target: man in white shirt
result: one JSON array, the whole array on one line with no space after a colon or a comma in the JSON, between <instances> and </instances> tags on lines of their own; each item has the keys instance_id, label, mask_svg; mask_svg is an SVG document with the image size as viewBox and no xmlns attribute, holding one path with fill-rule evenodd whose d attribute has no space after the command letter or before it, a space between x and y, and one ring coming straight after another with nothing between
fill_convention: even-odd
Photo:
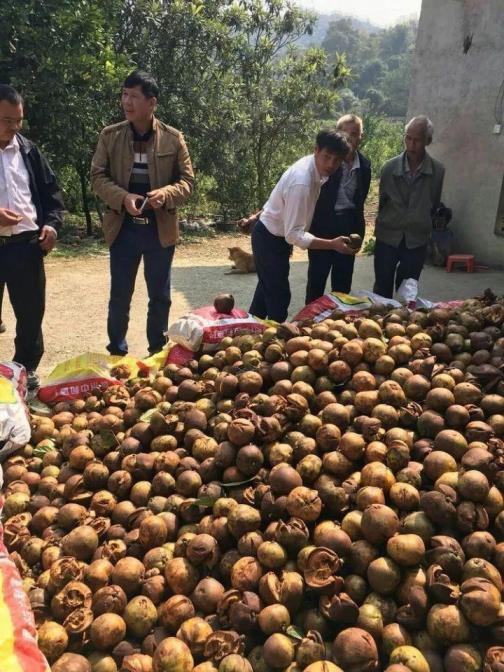
<instances>
[{"instance_id":1,"label":"man in white shirt","mask_svg":"<svg viewBox=\"0 0 504 672\"><path fill-rule=\"evenodd\" d=\"M285 171L273 190L252 231L252 248L259 281L249 310L255 316L282 322L286 320L291 297L289 281L289 258L293 245L306 249L335 250L343 254L353 255L356 251L349 247L347 238L341 236L329 240L316 237L308 232L322 184L336 171L350 150L350 146L345 137L334 129L320 131L317 135L315 153L302 158Z\"/></svg>"},{"instance_id":2,"label":"man in white shirt","mask_svg":"<svg viewBox=\"0 0 504 672\"><path fill-rule=\"evenodd\" d=\"M54 246L62 218L63 204L55 176L45 158L34 144L18 132L23 122L23 101L19 93L10 86L0 84L0 284L5 283L16 319L16 331L14 360L27 368L29 389L35 389L40 385L36 370L44 351L41 327L45 308L45 275L43 258Z\"/></svg>"}]
</instances>

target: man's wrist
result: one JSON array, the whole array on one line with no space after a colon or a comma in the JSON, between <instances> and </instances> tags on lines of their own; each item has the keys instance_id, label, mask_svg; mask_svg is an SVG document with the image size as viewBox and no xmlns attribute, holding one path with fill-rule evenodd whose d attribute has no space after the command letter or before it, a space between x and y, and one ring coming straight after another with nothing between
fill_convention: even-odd
<instances>
[{"instance_id":1,"label":"man's wrist","mask_svg":"<svg viewBox=\"0 0 504 672\"><path fill-rule=\"evenodd\" d=\"M55 238L59 237L58 236L58 233L56 229L52 226L50 225L44 225L43 229L44 228L48 229L54 233Z\"/></svg>"}]
</instances>

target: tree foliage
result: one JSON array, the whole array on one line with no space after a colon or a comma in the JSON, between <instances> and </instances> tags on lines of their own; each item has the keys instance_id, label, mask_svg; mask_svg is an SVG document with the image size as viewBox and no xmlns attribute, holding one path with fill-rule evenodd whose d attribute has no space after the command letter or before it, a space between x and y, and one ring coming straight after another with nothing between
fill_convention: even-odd
<instances>
[{"instance_id":1,"label":"tree foliage","mask_svg":"<svg viewBox=\"0 0 504 672\"><path fill-rule=\"evenodd\" d=\"M137 66L151 71L160 84L159 117L185 132L196 169L210 195L224 214L238 213L261 204L285 165L310 147L318 120L333 114L337 87L349 75L344 60L335 57L330 67L322 49L299 50L294 46L298 38L311 32L315 18L290 0L107 0L18 0L0 5L0 81L10 83L24 93L30 136L42 145L68 184L74 179L79 185L82 202L90 227L88 172L99 129L122 118L119 103L120 86L127 72ZM68 192L76 194L75 184Z\"/></svg>"},{"instance_id":2,"label":"tree foliage","mask_svg":"<svg viewBox=\"0 0 504 672\"><path fill-rule=\"evenodd\" d=\"M401 118L406 115L411 74L411 65L416 36L417 25L414 20L372 33L357 28L349 18L342 18L330 24L322 45L331 59L335 60L343 53L353 74L346 95L340 99L340 110L345 112L358 106L363 112L370 111L391 117Z\"/></svg>"}]
</instances>

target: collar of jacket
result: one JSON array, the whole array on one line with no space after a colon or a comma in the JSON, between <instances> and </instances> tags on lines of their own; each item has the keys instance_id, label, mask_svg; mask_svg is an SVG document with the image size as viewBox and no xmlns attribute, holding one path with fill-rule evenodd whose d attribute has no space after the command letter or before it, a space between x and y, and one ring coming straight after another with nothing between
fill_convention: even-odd
<instances>
[{"instance_id":1,"label":"collar of jacket","mask_svg":"<svg viewBox=\"0 0 504 672\"><path fill-rule=\"evenodd\" d=\"M152 134L149 140L157 136L160 125L159 120L153 115L152 126ZM130 122L124 121L127 129L127 134L129 139L131 143L133 143L134 137L133 128Z\"/></svg>"},{"instance_id":2,"label":"collar of jacket","mask_svg":"<svg viewBox=\"0 0 504 672\"><path fill-rule=\"evenodd\" d=\"M370 168L371 166L371 162L358 150L357 149L357 153L359 157L360 165L360 169L366 168Z\"/></svg>"},{"instance_id":3,"label":"collar of jacket","mask_svg":"<svg viewBox=\"0 0 504 672\"><path fill-rule=\"evenodd\" d=\"M16 137L18 141L21 153L28 154L34 147L35 146L33 142L19 133L16 133Z\"/></svg>"},{"instance_id":4,"label":"collar of jacket","mask_svg":"<svg viewBox=\"0 0 504 672\"><path fill-rule=\"evenodd\" d=\"M405 163L406 151L405 151L399 155L392 160L394 162L393 171L393 176L404 176L405 174L404 167ZM421 169L421 174L429 175L433 175L433 163L431 157L426 150L425 154Z\"/></svg>"}]
</instances>

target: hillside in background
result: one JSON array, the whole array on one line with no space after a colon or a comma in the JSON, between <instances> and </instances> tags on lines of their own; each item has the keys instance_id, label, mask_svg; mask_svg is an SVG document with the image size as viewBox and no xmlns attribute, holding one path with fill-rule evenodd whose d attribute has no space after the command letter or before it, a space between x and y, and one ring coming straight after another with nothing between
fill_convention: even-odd
<instances>
[{"instance_id":1,"label":"hillside in background","mask_svg":"<svg viewBox=\"0 0 504 672\"><path fill-rule=\"evenodd\" d=\"M405 17L390 27L382 28L370 22L345 15L340 12L334 12L330 14L320 14L312 34L303 36L297 43L303 50L311 46L323 48L328 55L328 63L334 67L341 67L341 57L352 72L341 89L337 112L344 113L352 111L363 114L376 114L395 119L402 119L406 115L411 77L411 68L418 25L416 17Z\"/></svg>"},{"instance_id":2,"label":"hillside in background","mask_svg":"<svg viewBox=\"0 0 504 672\"><path fill-rule=\"evenodd\" d=\"M371 22L353 17L349 17L340 12L333 12L329 14L319 14L312 35L306 35L299 39L298 44L303 47L316 46L320 46L324 40L331 23L343 18L349 18L351 22L352 27L367 33L374 33L381 29Z\"/></svg>"}]
</instances>

